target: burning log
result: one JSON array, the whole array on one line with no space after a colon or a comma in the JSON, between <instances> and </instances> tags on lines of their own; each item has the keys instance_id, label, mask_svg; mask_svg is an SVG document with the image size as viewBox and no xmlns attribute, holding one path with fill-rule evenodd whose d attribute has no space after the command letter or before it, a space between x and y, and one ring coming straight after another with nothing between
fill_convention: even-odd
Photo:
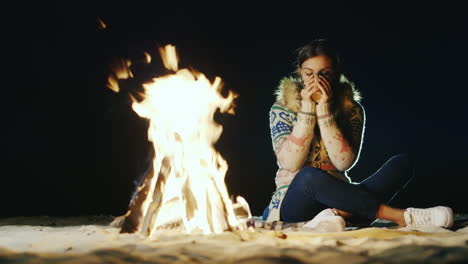
<instances>
[{"instance_id":1,"label":"burning log","mask_svg":"<svg viewBox=\"0 0 468 264\"><path fill-rule=\"evenodd\" d=\"M154 176L154 171L151 166L151 169L145 177L143 182L138 188L137 193L134 198L130 205L130 208L126 214L123 223L121 227L120 233L133 233L137 232L140 224L140 219L144 216L141 208L142 204L146 198L149 188L149 183Z\"/></svg>"}]
</instances>

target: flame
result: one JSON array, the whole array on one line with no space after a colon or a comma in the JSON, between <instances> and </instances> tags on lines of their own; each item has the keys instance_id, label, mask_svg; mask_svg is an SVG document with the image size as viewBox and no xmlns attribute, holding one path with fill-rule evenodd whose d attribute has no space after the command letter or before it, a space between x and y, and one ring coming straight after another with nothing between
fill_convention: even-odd
<instances>
[{"instance_id":1,"label":"flame","mask_svg":"<svg viewBox=\"0 0 468 264\"><path fill-rule=\"evenodd\" d=\"M120 88L118 82L119 79L126 79L131 78L133 77L133 73L131 72L129 68L131 65L131 61L127 59L115 59L111 66L112 70L112 72L110 76L109 74L107 85L111 90L115 92L119 92Z\"/></svg>"},{"instance_id":2,"label":"flame","mask_svg":"<svg viewBox=\"0 0 468 264\"><path fill-rule=\"evenodd\" d=\"M217 76L212 83L202 74L183 69L178 70L178 62L175 46L169 45L159 49L165 67L175 72L155 79L143 85L144 91L141 101L134 100L132 108L140 116L149 120L148 138L153 144L155 152L152 175L139 190L144 190L145 197L139 208L142 215L137 228L139 232L152 236L161 230L170 229L191 233L219 233L226 230L245 229L245 224L235 213L240 207L245 213L243 219L252 217L247 202L239 196L235 205L230 201L224 180L228 167L227 163L214 147L222 132L222 126L214 121L215 111L234 114L234 100L238 95L230 91L226 98L221 95L222 81ZM128 73L122 77L129 77Z\"/></svg>"},{"instance_id":3,"label":"flame","mask_svg":"<svg viewBox=\"0 0 468 264\"><path fill-rule=\"evenodd\" d=\"M150 54L146 52L144 52L144 54L146 61L148 64L151 63L151 59L152 59Z\"/></svg>"},{"instance_id":4,"label":"flame","mask_svg":"<svg viewBox=\"0 0 468 264\"><path fill-rule=\"evenodd\" d=\"M176 52L175 46L171 45L167 45L159 49L165 68L170 70L177 71L178 67L178 60Z\"/></svg>"}]
</instances>

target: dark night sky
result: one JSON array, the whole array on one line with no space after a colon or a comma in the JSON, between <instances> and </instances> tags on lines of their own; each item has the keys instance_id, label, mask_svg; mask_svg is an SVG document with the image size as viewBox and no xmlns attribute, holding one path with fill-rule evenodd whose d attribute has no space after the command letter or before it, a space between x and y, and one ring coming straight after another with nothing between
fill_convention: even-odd
<instances>
[{"instance_id":1,"label":"dark night sky","mask_svg":"<svg viewBox=\"0 0 468 264\"><path fill-rule=\"evenodd\" d=\"M230 166L226 179L230 194L244 196L250 204L254 215L260 215L274 189L274 178L277 167L269 136L268 111L274 100L273 91L280 78L292 72L295 49L316 38L328 38L336 43L342 57L344 73L363 94L363 103L367 116L367 125L360 161L349 173L356 182L375 172L390 156L400 153L409 153L415 158L417 177L400 196L394 205L425 207L441 204L452 206L456 212L467 211L466 187L468 183L468 175L466 171L468 142L466 134L467 64L467 23L462 7L444 3L444 7L433 4L408 5L409 1L375 5L353 4L349 1L320 3L257 6L251 4L211 5L162 4L157 2L129 1L119 4L107 0L96 4L60 4L47 6L42 3L24 10L20 7L16 21L12 21L4 41L7 73L3 90L1 143L3 167L1 193L3 216L40 215L124 214L134 188L133 181L145 170L149 145L146 141L146 123L132 112L127 93L115 94L105 87L110 63L114 57L125 57L137 60L147 51L157 58L157 46L175 44L181 57L181 66L195 68L212 79L218 75L224 80L225 88L239 92L236 115L218 117L225 128L217 147ZM158 61L150 65L134 64L135 79L124 83L130 89L153 76L164 73ZM98 30L98 16L109 26L104 30Z\"/></svg>"}]
</instances>

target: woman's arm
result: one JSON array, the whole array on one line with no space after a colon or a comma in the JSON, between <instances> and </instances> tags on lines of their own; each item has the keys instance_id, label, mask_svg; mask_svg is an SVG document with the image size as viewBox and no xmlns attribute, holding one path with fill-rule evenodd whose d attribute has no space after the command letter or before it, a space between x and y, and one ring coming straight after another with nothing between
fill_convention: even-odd
<instances>
[{"instance_id":1,"label":"woman's arm","mask_svg":"<svg viewBox=\"0 0 468 264\"><path fill-rule=\"evenodd\" d=\"M364 121L365 120L363 108L358 103L354 104L346 114L347 116L347 120L352 131L352 136L351 141L347 140L338 126L333 115L330 113L329 104L327 103L317 105L317 117L321 135L325 144L329 157L333 164L338 170L343 171L350 169L358 158L360 151L363 137Z\"/></svg>"},{"instance_id":2,"label":"woman's arm","mask_svg":"<svg viewBox=\"0 0 468 264\"><path fill-rule=\"evenodd\" d=\"M298 112L297 116L297 120L294 126L292 124L292 118L291 114L281 107L273 106L270 112L270 127L273 144L273 146L279 167L291 171L296 171L300 169L304 163L309 152L311 142L313 137L313 133L316 122L316 107L314 102L302 101L301 112Z\"/></svg>"}]
</instances>

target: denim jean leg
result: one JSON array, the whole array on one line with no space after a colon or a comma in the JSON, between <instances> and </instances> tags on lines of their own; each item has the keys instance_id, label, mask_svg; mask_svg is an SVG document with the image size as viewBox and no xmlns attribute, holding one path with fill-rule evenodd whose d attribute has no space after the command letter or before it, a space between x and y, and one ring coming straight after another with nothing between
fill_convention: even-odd
<instances>
[{"instance_id":1,"label":"denim jean leg","mask_svg":"<svg viewBox=\"0 0 468 264\"><path fill-rule=\"evenodd\" d=\"M281 215L284 221L305 221L309 220L322 210L326 208L334 208L373 219L374 218L380 204L375 197L360 186L344 182L330 175L323 170L312 167L305 167L298 172L291 184L282 203L281 210Z\"/></svg>"},{"instance_id":2,"label":"denim jean leg","mask_svg":"<svg viewBox=\"0 0 468 264\"><path fill-rule=\"evenodd\" d=\"M316 200L313 193L309 190L311 185L314 185L313 180L317 171L311 167L307 167L302 169L296 174L287 191L281 205L280 212L280 220L287 222L301 222L310 220L327 207Z\"/></svg>"},{"instance_id":3,"label":"denim jean leg","mask_svg":"<svg viewBox=\"0 0 468 264\"><path fill-rule=\"evenodd\" d=\"M388 204L414 177L414 163L408 154L401 154L392 157L387 162L383 164L379 170L358 184L362 186L377 197L382 203Z\"/></svg>"}]
</instances>

